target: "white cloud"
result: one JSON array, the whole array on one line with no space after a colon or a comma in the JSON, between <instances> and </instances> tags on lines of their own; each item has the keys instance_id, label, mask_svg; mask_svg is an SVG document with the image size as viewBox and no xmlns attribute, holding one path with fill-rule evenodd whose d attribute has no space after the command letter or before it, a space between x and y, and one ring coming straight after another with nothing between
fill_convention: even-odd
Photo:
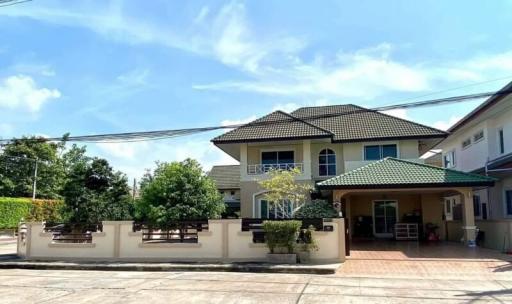
<instances>
[{"instance_id":1,"label":"white cloud","mask_svg":"<svg viewBox=\"0 0 512 304\"><path fill-rule=\"evenodd\" d=\"M58 99L61 95L60 91L55 89L39 88L35 81L31 77L24 75L18 75L16 76L11 76L4 79L0 84L0 107L8 108L12 109L19 108L25 109L31 112L38 112L43 105L53 99Z\"/></svg>"},{"instance_id":2,"label":"white cloud","mask_svg":"<svg viewBox=\"0 0 512 304\"><path fill-rule=\"evenodd\" d=\"M108 155L120 159L131 160L135 159L136 155L140 157L143 152L147 151L149 147L147 142L121 142L117 143L111 142L106 143L97 143L96 145L104 152Z\"/></svg>"},{"instance_id":3,"label":"white cloud","mask_svg":"<svg viewBox=\"0 0 512 304\"><path fill-rule=\"evenodd\" d=\"M462 118L461 116L452 116L447 120L439 121L435 122L432 126L435 128L442 130L447 130Z\"/></svg>"},{"instance_id":4,"label":"white cloud","mask_svg":"<svg viewBox=\"0 0 512 304\"><path fill-rule=\"evenodd\" d=\"M208 7L209 6L205 6L201 8L201 9L197 15L194 19L194 23L200 23L204 21L204 20L208 15L210 11Z\"/></svg>"},{"instance_id":5,"label":"white cloud","mask_svg":"<svg viewBox=\"0 0 512 304\"><path fill-rule=\"evenodd\" d=\"M405 109L391 109L393 110L382 111L382 113L386 114L400 118L405 119L409 119L408 116L407 110Z\"/></svg>"},{"instance_id":6,"label":"white cloud","mask_svg":"<svg viewBox=\"0 0 512 304\"><path fill-rule=\"evenodd\" d=\"M221 121L221 126L227 126L245 124L255 120L257 118L256 115L252 115L252 116L245 118L241 119L229 120L230 119Z\"/></svg>"},{"instance_id":7,"label":"white cloud","mask_svg":"<svg viewBox=\"0 0 512 304\"><path fill-rule=\"evenodd\" d=\"M238 162L212 144L209 140L209 136L191 136L184 139L172 139L161 141L122 143L101 143L89 145L91 154L106 158L113 165L116 170L120 170L128 175L130 179L135 178L139 179L144 173L146 169L150 169L155 167L155 161L169 162L176 161L181 161L187 158L192 158L198 160L206 171L210 170L213 165L228 164L238 164Z\"/></svg>"},{"instance_id":8,"label":"white cloud","mask_svg":"<svg viewBox=\"0 0 512 304\"><path fill-rule=\"evenodd\" d=\"M143 86L148 84L147 81L148 78L150 73L149 69L142 69L138 68L127 72L118 76L117 79L120 83L126 86Z\"/></svg>"}]
</instances>

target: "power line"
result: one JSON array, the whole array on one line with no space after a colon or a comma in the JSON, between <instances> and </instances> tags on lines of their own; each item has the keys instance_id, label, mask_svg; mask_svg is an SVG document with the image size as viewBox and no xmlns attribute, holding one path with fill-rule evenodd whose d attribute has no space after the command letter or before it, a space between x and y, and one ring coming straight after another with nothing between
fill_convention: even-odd
<instances>
[{"instance_id":1,"label":"power line","mask_svg":"<svg viewBox=\"0 0 512 304\"><path fill-rule=\"evenodd\" d=\"M0 7L5 7L14 5L23 3L33 1L31 0L0 0Z\"/></svg>"},{"instance_id":2,"label":"power line","mask_svg":"<svg viewBox=\"0 0 512 304\"><path fill-rule=\"evenodd\" d=\"M501 90L497 92L488 92L434 99L369 108L359 108L338 113L329 114L313 115L298 118L291 115L289 118L266 121L256 121L246 124L236 124L193 128L152 131L102 134L75 136L70 136L65 139L61 137L43 138L33 139L36 141L61 141L93 143L109 143L132 142L155 140L159 140L184 136L200 133L223 129L231 129L241 127L245 125L252 126L256 126L273 125L287 123L299 119L308 122L317 119L350 115L367 112L386 111L396 109L405 109L419 107L424 107L442 105L462 102L494 96L509 94L512 90ZM1 139L0 143L8 143L19 139Z\"/></svg>"}]
</instances>

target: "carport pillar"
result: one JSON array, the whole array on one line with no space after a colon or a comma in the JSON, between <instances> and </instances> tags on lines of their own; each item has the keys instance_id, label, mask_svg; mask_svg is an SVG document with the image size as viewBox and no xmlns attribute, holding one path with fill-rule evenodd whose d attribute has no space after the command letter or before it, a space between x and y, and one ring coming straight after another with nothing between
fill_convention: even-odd
<instances>
[{"instance_id":1,"label":"carport pillar","mask_svg":"<svg viewBox=\"0 0 512 304\"><path fill-rule=\"evenodd\" d=\"M463 212L463 227L462 227L464 235L464 242L470 246L474 246L476 237L476 230L474 214L473 199L473 192L471 188L465 188L458 191L462 194Z\"/></svg>"}]
</instances>

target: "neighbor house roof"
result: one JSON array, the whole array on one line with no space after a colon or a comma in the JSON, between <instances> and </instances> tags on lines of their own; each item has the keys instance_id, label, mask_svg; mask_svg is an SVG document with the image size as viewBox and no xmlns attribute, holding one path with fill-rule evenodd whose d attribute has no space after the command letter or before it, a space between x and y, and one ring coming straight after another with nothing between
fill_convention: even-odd
<instances>
[{"instance_id":1,"label":"neighbor house roof","mask_svg":"<svg viewBox=\"0 0 512 304\"><path fill-rule=\"evenodd\" d=\"M472 120L485 111L493 106L506 97L512 93L512 81L505 86L468 114L461 119L447 130L450 134L454 132Z\"/></svg>"},{"instance_id":2,"label":"neighbor house roof","mask_svg":"<svg viewBox=\"0 0 512 304\"><path fill-rule=\"evenodd\" d=\"M445 137L447 133L443 131L413 122L354 105L342 105L300 108L289 114L279 111L274 112L256 120L217 137L211 140L215 143L225 143L295 139L318 138L329 138L334 142L347 142L371 140L435 138Z\"/></svg>"},{"instance_id":3,"label":"neighbor house roof","mask_svg":"<svg viewBox=\"0 0 512 304\"><path fill-rule=\"evenodd\" d=\"M208 176L213 179L218 189L240 189L240 165L224 165L222 166L213 166L210 172L209 172Z\"/></svg>"},{"instance_id":4,"label":"neighbor house roof","mask_svg":"<svg viewBox=\"0 0 512 304\"><path fill-rule=\"evenodd\" d=\"M317 184L320 189L353 189L376 188L414 188L437 187L460 187L483 186L493 186L495 179L490 177L443 168L394 158L386 158L324 181Z\"/></svg>"}]
</instances>

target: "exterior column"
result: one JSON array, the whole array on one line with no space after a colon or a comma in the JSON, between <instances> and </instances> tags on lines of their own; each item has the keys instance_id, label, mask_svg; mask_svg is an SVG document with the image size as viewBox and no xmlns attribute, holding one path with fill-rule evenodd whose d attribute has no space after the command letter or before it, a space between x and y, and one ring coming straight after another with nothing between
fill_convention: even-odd
<instances>
[{"instance_id":1,"label":"exterior column","mask_svg":"<svg viewBox=\"0 0 512 304\"><path fill-rule=\"evenodd\" d=\"M303 143L303 175L306 179L310 179L312 178L312 174L311 149L311 141L309 140L304 140Z\"/></svg>"},{"instance_id":2,"label":"exterior column","mask_svg":"<svg viewBox=\"0 0 512 304\"><path fill-rule=\"evenodd\" d=\"M247 168L248 164L247 149L247 145L246 143L242 143L241 145L240 143L240 172L241 180L246 180L248 179Z\"/></svg>"},{"instance_id":3,"label":"exterior column","mask_svg":"<svg viewBox=\"0 0 512 304\"><path fill-rule=\"evenodd\" d=\"M459 191L462 195L463 213L463 227L462 227L464 234L464 242L471 246L475 245L476 234L476 230L474 214L473 199L473 192L471 188L459 189Z\"/></svg>"}]
</instances>

